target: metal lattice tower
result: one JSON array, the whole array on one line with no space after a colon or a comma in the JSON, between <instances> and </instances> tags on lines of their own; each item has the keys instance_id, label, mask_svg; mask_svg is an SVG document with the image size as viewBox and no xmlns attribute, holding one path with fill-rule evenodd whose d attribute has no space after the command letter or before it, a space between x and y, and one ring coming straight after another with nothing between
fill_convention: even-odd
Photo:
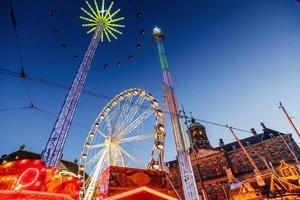
<instances>
[{"instance_id":1,"label":"metal lattice tower","mask_svg":"<svg viewBox=\"0 0 300 200\"><path fill-rule=\"evenodd\" d=\"M109 42L111 36L116 39L117 39L114 33L123 34L113 27L124 27L124 25L116 24L116 22L124 19L124 17L117 18L113 19L113 18L121 9L117 9L115 12L111 13L113 2L109 5L108 9L105 10L105 0L102 0L101 10L100 11L96 0L94 0L94 4L95 8L93 8L87 0L86 3L90 11L85 10L87 9L81 8L81 9L88 17L79 17L89 23L81 25L84 27L92 27L87 33L94 32L93 36L86 52L75 77L73 81L70 89L65 99L49 139L48 140L45 150L42 153L42 159L46 164L48 166L52 166L57 167L59 162L62 157L62 154L64 146L72 121L84 84L94 56L100 39L103 43L104 34Z\"/></svg>"},{"instance_id":2,"label":"metal lattice tower","mask_svg":"<svg viewBox=\"0 0 300 200\"><path fill-rule=\"evenodd\" d=\"M172 125L175 141L180 171L184 194L186 200L199 200L198 192L195 180L187 145L182 122L179 113L179 108L170 72L168 68L168 64L163 46L164 35L158 27L153 28L153 40L157 45L158 50L160 59L161 66L163 71L163 77L165 89Z\"/></svg>"}]
</instances>

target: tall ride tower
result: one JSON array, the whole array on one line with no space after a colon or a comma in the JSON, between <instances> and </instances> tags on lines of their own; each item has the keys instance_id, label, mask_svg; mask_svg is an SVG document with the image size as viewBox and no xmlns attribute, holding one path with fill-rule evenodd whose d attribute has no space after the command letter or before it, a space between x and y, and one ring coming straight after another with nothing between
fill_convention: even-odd
<instances>
[{"instance_id":1,"label":"tall ride tower","mask_svg":"<svg viewBox=\"0 0 300 200\"><path fill-rule=\"evenodd\" d=\"M108 9L105 10L105 0L102 0L101 11L96 0L94 0L94 9L87 0L86 3L90 11L85 10L87 9L81 8L81 9L88 17L79 17L89 23L81 25L84 27L90 27L90 29L87 33L94 32L93 36L75 77L73 81L69 91L65 99L62 107L51 134L49 138L45 148L42 153L42 160L49 166L57 167L59 162L62 157L63 148L66 141L67 135L70 128L71 124L76 108L78 104L79 100L87 74L89 70L98 45L100 39L103 43L104 34L110 43L110 36L117 39L114 33L123 34L113 27L125 27L123 25L115 23L125 18L123 17L112 19L121 9L117 9L115 12L111 13L113 2L109 5Z\"/></svg>"},{"instance_id":2,"label":"tall ride tower","mask_svg":"<svg viewBox=\"0 0 300 200\"><path fill-rule=\"evenodd\" d=\"M164 35L158 27L153 28L153 41L157 44L161 65L163 72L163 79L165 87L165 91L169 108L174 136L175 137L175 141L180 171L183 188L184 192L185 200L199 200L198 192L195 180L187 145L182 122L179 113L179 108L170 72L169 73L168 65L165 53L163 46Z\"/></svg>"}]
</instances>

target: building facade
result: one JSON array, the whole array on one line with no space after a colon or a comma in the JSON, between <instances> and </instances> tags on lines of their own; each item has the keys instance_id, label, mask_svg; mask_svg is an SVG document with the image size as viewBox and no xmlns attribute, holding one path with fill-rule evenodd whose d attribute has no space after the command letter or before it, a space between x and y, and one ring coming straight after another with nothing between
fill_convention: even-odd
<instances>
[{"instance_id":1,"label":"building facade","mask_svg":"<svg viewBox=\"0 0 300 200\"><path fill-rule=\"evenodd\" d=\"M203 194L203 189L208 200L223 200L230 199L229 194L230 183L229 183L226 171L231 171L235 178L241 181L254 177L253 167L241 148L237 142L226 144L220 138L218 147L212 147L208 139L206 131L204 126L192 120L188 130L191 147L190 154L199 194ZM300 151L299 147L293 139L291 134L284 134L268 128L262 123L262 133L257 134L255 130L251 128L252 136L241 140L241 141L258 167L262 174L266 173L270 171L270 166L275 169L279 167L281 159L287 163L295 164L295 158L290 149L292 150L298 159L300 159ZM166 163L169 169L171 179L177 191L182 194L181 182L177 160Z\"/></svg>"}]
</instances>

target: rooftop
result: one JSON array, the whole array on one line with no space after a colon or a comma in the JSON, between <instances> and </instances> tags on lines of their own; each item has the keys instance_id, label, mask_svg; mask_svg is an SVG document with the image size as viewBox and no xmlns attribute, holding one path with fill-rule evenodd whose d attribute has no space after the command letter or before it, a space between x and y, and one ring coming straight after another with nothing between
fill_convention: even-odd
<instances>
[{"instance_id":1,"label":"rooftop","mask_svg":"<svg viewBox=\"0 0 300 200\"><path fill-rule=\"evenodd\" d=\"M20 149L16 151L7 155L2 155L0 159L0 165L5 159L5 161L10 162L17 160L28 159L41 159L40 154L39 154L22 149ZM78 166L76 163L64 160L61 160L61 164L63 164L67 169L75 174L77 174L78 170Z\"/></svg>"},{"instance_id":2,"label":"rooftop","mask_svg":"<svg viewBox=\"0 0 300 200\"><path fill-rule=\"evenodd\" d=\"M284 135L286 134L284 134L274 130L264 127L262 133L246 138L240 140L243 145L246 146L257 144L262 142L263 141L279 136L279 134ZM232 146L236 146L234 148L239 149L240 147L237 141L236 141L214 148L217 150L223 150L227 152L234 150Z\"/></svg>"}]
</instances>

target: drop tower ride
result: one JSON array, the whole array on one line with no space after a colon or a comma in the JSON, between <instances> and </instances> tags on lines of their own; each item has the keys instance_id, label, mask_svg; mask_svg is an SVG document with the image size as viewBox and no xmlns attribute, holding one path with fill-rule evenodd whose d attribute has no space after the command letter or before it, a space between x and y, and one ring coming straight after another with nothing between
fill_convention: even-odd
<instances>
[{"instance_id":1,"label":"drop tower ride","mask_svg":"<svg viewBox=\"0 0 300 200\"><path fill-rule=\"evenodd\" d=\"M159 56L163 74L164 87L167 99L171 120L177 153L179 166L183 188L185 200L199 200L198 192L193 172L187 144L186 139L184 133L183 125L180 116L178 103L173 85L173 83L169 69L163 45L164 35L158 27L153 28L153 40L157 45Z\"/></svg>"}]
</instances>

